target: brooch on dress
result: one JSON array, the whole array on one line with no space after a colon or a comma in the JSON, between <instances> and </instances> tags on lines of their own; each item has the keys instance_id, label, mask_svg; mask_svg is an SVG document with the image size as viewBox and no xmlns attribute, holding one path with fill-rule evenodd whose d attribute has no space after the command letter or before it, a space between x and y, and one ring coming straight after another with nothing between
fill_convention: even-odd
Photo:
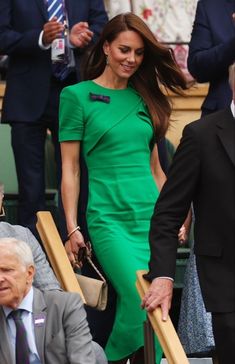
<instances>
[{"instance_id":1,"label":"brooch on dress","mask_svg":"<svg viewBox=\"0 0 235 364\"><path fill-rule=\"evenodd\" d=\"M94 101L100 101L106 103L110 103L110 97L108 96L97 94L91 93L90 91L89 95L91 100Z\"/></svg>"}]
</instances>

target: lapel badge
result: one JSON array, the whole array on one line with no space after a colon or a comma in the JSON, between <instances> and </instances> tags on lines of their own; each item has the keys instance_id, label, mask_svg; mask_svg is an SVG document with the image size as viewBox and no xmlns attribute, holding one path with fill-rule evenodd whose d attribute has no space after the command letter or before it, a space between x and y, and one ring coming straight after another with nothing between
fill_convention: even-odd
<instances>
[{"instance_id":1,"label":"lapel badge","mask_svg":"<svg viewBox=\"0 0 235 364\"><path fill-rule=\"evenodd\" d=\"M45 314L41 313L42 314L35 314L34 317L34 325L37 327L43 326L45 322Z\"/></svg>"}]
</instances>

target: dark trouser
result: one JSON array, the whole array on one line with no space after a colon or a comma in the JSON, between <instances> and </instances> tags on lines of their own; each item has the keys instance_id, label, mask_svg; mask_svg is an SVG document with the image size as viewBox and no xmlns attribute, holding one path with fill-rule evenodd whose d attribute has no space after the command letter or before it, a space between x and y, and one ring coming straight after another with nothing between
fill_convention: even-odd
<instances>
[{"instance_id":1,"label":"dark trouser","mask_svg":"<svg viewBox=\"0 0 235 364\"><path fill-rule=\"evenodd\" d=\"M212 313L212 323L216 349L217 355L219 360L219 364L235 364L235 311L230 313Z\"/></svg>"},{"instance_id":2,"label":"dark trouser","mask_svg":"<svg viewBox=\"0 0 235 364\"><path fill-rule=\"evenodd\" d=\"M16 169L18 181L19 195L18 223L29 228L37 237L36 225L36 212L42 210L46 210L45 201L45 141L48 128L51 132L52 138L55 148L55 157L57 165L57 180L58 190L60 190L61 176L61 162L60 147L58 141L58 115L59 95L62 87L57 81L51 83L50 97L44 112L40 120L28 122L11 122L12 138L12 146L15 159ZM59 199L59 214L60 226L62 235L66 234L64 215L60 197Z\"/></svg>"}]
</instances>

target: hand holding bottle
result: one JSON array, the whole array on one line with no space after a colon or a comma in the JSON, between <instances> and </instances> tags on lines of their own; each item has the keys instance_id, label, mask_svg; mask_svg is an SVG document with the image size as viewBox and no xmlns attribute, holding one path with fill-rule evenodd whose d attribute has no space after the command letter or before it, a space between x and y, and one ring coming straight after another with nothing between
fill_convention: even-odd
<instances>
[{"instance_id":1,"label":"hand holding bottle","mask_svg":"<svg viewBox=\"0 0 235 364\"><path fill-rule=\"evenodd\" d=\"M64 29L64 25L62 23L58 22L56 17L44 24L43 31L42 41L45 47L52 43L55 39L59 38Z\"/></svg>"}]
</instances>

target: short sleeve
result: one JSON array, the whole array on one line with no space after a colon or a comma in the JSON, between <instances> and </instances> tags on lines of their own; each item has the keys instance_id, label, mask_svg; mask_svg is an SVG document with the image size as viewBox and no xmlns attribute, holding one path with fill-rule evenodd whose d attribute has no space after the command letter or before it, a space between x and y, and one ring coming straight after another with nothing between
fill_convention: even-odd
<instances>
[{"instance_id":1,"label":"short sleeve","mask_svg":"<svg viewBox=\"0 0 235 364\"><path fill-rule=\"evenodd\" d=\"M60 97L59 116L59 142L68 141L75 141L83 139L84 129L84 123L83 108L79 102L79 98L75 90L71 87L67 87L62 90Z\"/></svg>"}]
</instances>

